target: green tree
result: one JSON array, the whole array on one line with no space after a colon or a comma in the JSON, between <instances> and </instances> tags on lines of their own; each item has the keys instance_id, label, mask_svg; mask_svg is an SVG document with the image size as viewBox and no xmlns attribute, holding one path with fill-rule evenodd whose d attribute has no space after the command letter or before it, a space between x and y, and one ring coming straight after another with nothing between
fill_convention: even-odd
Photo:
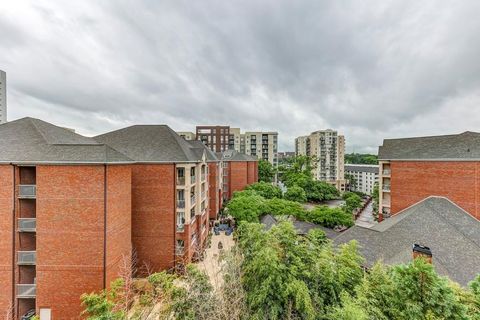
<instances>
[{"instance_id":1,"label":"green tree","mask_svg":"<svg viewBox=\"0 0 480 320\"><path fill-rule=\"evenodd\" d=\"M123 294L124 283L122 279L118 279L113 281L110 289L103 290L99 293L93 292L89 294L83 294L81 297L82 304L85 309L82 314L90 320L108 320L125 319L125 311L120 309L115 308Z\"/></svg>"},{"instance_id":2,"label":"green tree","mask_svg":"<svg viewBox=\"0 0 480 320\"><path fill-rule=\"evenodd\" d=\"M268 161L261 159L263 160L259 160L258 165L258 175L259 181L268 182L272 182L275 175L275 169L273 165Z\"/></svg>"},{"instance_id":3,"label":"green tree","mask_svg":"<svg viewBox=\"0 0 480 320\"><path fill-rule=\"evenodd\" d=\"M232 199L228 203L226 207L228 214L235 218L237 222L245 221L250 222L258 222L259 217L265 210L265 199L252 190L248 190L240 193L235 193Z\"/></svg>"},{"instance_id":4,"label":"green tree","mask_svg":"<svg viewBox=\"0 0 480 320\"><path fill-rule=\"evenodd\" d=\"M283 215L291 215L295 217L300 220L304 220L306 215L306 211L305 210L300 203L283 199L274 198L265 201L264 204L262 214Z\"/></svg>"},{"instance_id":5,"label":"green tree","mask_svg":"<svg viewBox=\"0 0 480 320\"><path fill-rule=\"evenodd\" d=\"M350 154L345 154L345 163L350 164L371 164L375 165L378 164L378 158L376 155L368 154L364 154L352 153Z\"/></svg>"},{"instance_id":6,"label":"green tree","mask_svg":"<svg viewBox=\"0 0 480 320\"><path fill-rule=\"evenodd\" d=\"M307 198L306 193L304 189L296 185L293 186L288 188L284 196L286 200L294 201L298 202L303 203L307 201Z\"/></svg>"},{"instance_id":7,"label":"green tree","mask_svg":"<svg viewBox=\"0 0 480 320\"><path fill-rule=\"evenodd\" d=\"M346 172L345 177L345 178L348 182L349 191L350 190L355 190L357 187L357 183L356 178L351 174L347 174Z\"/></svg>"},{"instance_id":8,"label":"green tree","mask_svg":"<svg viewBox=\"0 0 480 320\"><path fill-rule=\"evenodd\" d=\"M356 193L350 192L345 192L344 196L343 197L346 202L345 207L345 211L349 213L351 213L358 208L360 208L362 204L362 200L360 196L359 197Z\"/></svg>"},{"instance_id":9,"label":"green tree","mask_svg":"<svg viewBox=\"0 0 480 320\"><path fill-rule=\"evenodd\" d=\"M353 226L354 222L353 218L351 213L346 212L340 208L330 208L327 206L317 206L316 208L306 213L305 220L314 223L319 224L325 227L332 228L339 226L344 226L349 227Z\"/></svg>"},{"instance_id":10,"label":"green tree","mask_svg":"<svg viewBox=\"0 0 480 320\"><path fill-rule=\"evenodd\" d=\"M261 181L262 182L254 183L246 187L246 190L252 190L256 192L263 197L267 199L278 198L282 198L282 190L277 186L275 186L270 183L265 182Z\"/></svg>"}]
</instances>

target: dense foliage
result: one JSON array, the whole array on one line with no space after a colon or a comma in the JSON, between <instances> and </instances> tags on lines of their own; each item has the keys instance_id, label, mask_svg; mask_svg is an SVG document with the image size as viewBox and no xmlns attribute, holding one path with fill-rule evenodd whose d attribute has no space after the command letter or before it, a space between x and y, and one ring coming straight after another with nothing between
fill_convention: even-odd
<instances>
[{"instance_id":1,"label":"dense foliage","mask_svg":"<svg viewBox=\"0 0 480 320\"><path fill-rule=\"evenodd\" d=\"M256 192L263 197L267 199L278 198L282 198L282 191L280 188L276 186L271 183L264 182L260 181L262 182L254 183L246 187L246 190L252 190Z\"/></svg>"},{"instance_id":2,"label":"dense foliage","mask_svg":"<svg viewBox=\"0 0 480 320\"><path fill-rule=\"evenodd\" d=\"M296 185L294 185L287 189L287 190L284 195L284 198L288 200L297 202L304 203L308 200L307 199L306 193L304 189Z\"/></svg>"},{"instance_id":3,"label":"dense foliage","mask_svg":"<svg viewBox=\"0 0 480 320\"><path fill-rule=\"evenodd\" d=\"M265 207L265 201L267 200L252 190L246 190L248 191L235 192L233 197L228 203L226 207L228 214L235 218L239 222L243 221L252 222L258 222L259 217L264 213Z\"/></svg>"},{"instance_id":4,"label":"dense foliage","mask_svg":"<svg viewBox=\"0 0 480 320\"><path fill-rule=\"evenodd\" d=\"M330 208L326 206L319 206L314 209L306 214L305 219L307 221L324 226L329 228L333 228L337 226L344 226L349 227L353 226L354 222L353 218L351 213L346 212L341 208Z\"/></svg>"},{"instance_id":5,"label":"dense foliage","mask_svg":"<svg viewBox=\"0 0 480 320\"><path fill-rule=\"evenodd\" d=\"M362 206L362 199L360 196L353 192L346 192L343 194L343 198L346 202L345 207L345 211L351 213Z\"/></svg>"},{"instance_id":6,"label":"dense foliage","mask_svg":"<svg viewBox=\"0 0 480 320\"><path fill-rule=\"evenodd\" d=\"M337 199L339 196L338 190L333 186L325 182L314 180L312 175L312 171L314 162L312 158L304 156L297 156L288 160L288 164L284 165L279 168L281 181L286 185L288 189L295 187L299 187L303 189L307 200L314 202L321 202L327 200Z\"/></svg>"},{"instance_id":7,"label":"dense foliage","mask_svg":"<svg viewBox=\"0 0 480 320\"><path fill-rule=\"evenodd\" d=\"M348 164L374 164L372 165L378 164L378 156L376 155L368 154L350 153L352 154L345 154L345 163Z\"/></svg>"},{"instance_id":8,"label":"dense foliage","mask_svg":"<svg viewBox=\"0 0 480 320\"><path fill-rule=\"evenodd\" d=\"M268 161L261 159L258 163L258 177L259 181L268 182L272 182L274 177L275 177L275 167Z\"/></svg>"}]
</instances>

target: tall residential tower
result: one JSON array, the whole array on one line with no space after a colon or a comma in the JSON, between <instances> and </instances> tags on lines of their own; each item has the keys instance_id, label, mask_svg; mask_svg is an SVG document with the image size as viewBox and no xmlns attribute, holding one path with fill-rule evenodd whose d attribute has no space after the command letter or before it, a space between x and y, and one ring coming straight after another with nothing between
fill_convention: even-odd
<instances>
[{"instance_id":1,"label":"tall residential tower","mask_svg":"<svg viewBox=\"0 0 480 320\"><path fill-rule=\"evenodd\" d=\"M0 124L3 123L7 122L7 105L6 86L6 74L5 72L0 70Z\"/></svg>"}]
</instances>

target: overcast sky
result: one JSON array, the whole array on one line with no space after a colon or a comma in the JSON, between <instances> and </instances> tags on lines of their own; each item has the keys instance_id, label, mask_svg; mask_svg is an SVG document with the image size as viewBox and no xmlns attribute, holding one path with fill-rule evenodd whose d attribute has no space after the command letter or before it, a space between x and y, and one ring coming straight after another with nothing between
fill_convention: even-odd
<instances>
[{"instance_id":1,"label":"overcast sky","mask_svg":"<svg viewBox=\"0 0 480 320\"><path fill-rule=\"evenodd\" d=\"M0 69L7 72L9 121L26 116L37 117L55 124L75 128L80 134L91 135L134 124L167 124L176 130L194 131L195 125L224 124L248 130L274 130L279 132L279 151L294 150L294 137L320 129L335 128L346 136L347 151L376 152L383 138L455 133L471 130L480 132L480 1L403 0L356 1L279 1L224 1L144 1L134 0L28 1L0 1Z\"/></svg>"}]
</instances>

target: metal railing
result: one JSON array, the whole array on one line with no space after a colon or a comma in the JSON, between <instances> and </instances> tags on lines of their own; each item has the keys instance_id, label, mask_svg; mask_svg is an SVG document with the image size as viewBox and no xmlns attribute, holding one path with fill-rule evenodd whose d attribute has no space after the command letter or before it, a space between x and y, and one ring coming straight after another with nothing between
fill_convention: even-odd
<instances>
[{"instance_id":1,"label":"metal railing","mask_svg":"<svg viewBox=\"0 0 480 320\"><path fill-rule=\"evenodd\" d=\"M390 175L391 174L391 170L389 169L384 169L383 171L383 175Z\"/></svg>"},{"instance_id":2,"label":"metal railing","mask_svg":"<svg viewBox=\"0 0 480 320\"><path fill-rule=\"evenodd\" d=\"M177 185L185 185L185 177L177 177Z\"/></svg>"},{"instance_id":3,"label":"metal railing","mask_svg":"<svg viewBox=\"0 0 480 320\"><path fill-rule=\"evenodd\" d=\"M191 199L191 206L193 206L196 202L196 198L194 194L193 197L192 195L190 201Z\"/></svg>"},{"instance_id":4,"label":"metal railing","mask_svg":"<svg viewBox=\"0 0 480 320\"><path fill-rule=\"evenodd\" d=\"M382 190L385 191L390 191L390 185L385 185L385 183L382 187Z\"/></svg>"},{"instance_id":5,"label":"metal railing","mask_svg":"<svg viewBox=\"0 0 480 320\"><path fill-rule=\"evenodd\" d=\"M184 224L177 224L176 227L176 231L178 232L182 232L186 229L185 228Z\"/></svg>"},{"instance_id":6,"label":"metal railing","mask_svg":"<svg viewBox=\"0 0 480 320\"><path fill-rule=\"evenodd\" d=\"M206 174L204 173L202 174L201 175L201 180L204 181L205 181L206 177Z\"/></svg>"},{"instance_id":7,"label":"metal railing","mask_svg":"<svg viewBox=\"0 0 480 320\"><path fill-rule=\"evenodd\" d=\"M35 298L36 296L36 284L17 284L17 297L20 298Z\"/></svg>"},{"instance_id":8,"label":"metal railing","mask_svg":"<svg viewBox=\"0 0 480 320\"><path fill-rule=\"evenodd\" d=\"M183 255L185 250L185 249L186 248L182 247L177 246L175 249L175 254L178 255Z\"/></svg>"},{"instance_id":9,"label":"metal railing","mask_svg":"<svg viewBox=\"0 0 480 320\"><path fill-rule=\"evenodd\" d=\"M36 263L36 251L18 251L17 254L17 264L20 265L35 265Z\"/></svg>"},{"instance_id":10,"label":"metal railing","mask_svg":"<svg viewBox=\"0 0 480 320\"><path fill-rule=\"evenodd\" d=\"M206 191L203 191L201 194L202 199L205 199L206 195Z\"/></svg>"},{"instance_id":11,"label":"metal railing","mask_svg":"<svg viewBox=\"0 0 480 320\"><path fill-rule=\"evenodd\" d=\"M177 208L185 208L185 200L177 200Z\"/></svg>"},{"instance_id":12,"label":"metal railing","mask_svg":"<svg viewBox=\"0 0 480 320\"><path fill-rule=\"evenodd\" d=\"M19 198L28 198L32 199L36 198L36 185L19 185Z\"/></svg>"},{"instance_id":13,"label":"metal railing","mask_svg":"<svg viewBox=\"0 0 480 320\"><path fill-rule=\"evenodd\" d=\"M19 218L18 221L18 230L21 232L35 232L36 230L36 218Z\"/></svg>"},{"instance_id":14,"label":"metal railing","mask_svg":"<svg viewBox=\"0 0 480 320\"><path fill-rule=\"evenodd\" d=\"M196 181L196 176L191 176L191 184L194 184Z\"/></svg>"}]
</instances>

